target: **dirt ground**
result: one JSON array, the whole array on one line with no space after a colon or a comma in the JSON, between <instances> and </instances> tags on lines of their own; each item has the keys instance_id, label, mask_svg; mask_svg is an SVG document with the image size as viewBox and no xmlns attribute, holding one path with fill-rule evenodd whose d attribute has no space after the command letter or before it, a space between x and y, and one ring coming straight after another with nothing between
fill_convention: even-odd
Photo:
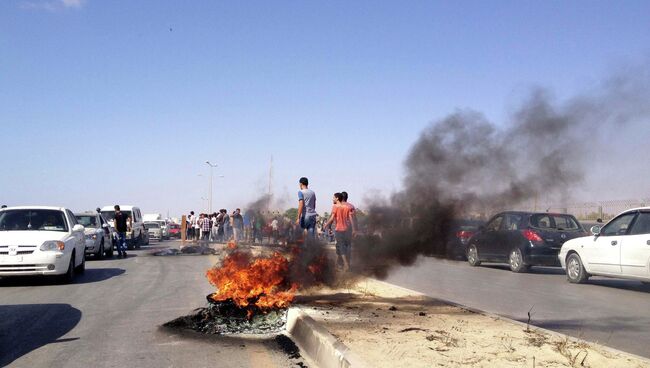
<instances>
[{"instance_id":1,"label":"dirt ground","mask_svg":"<svg viewBox=\"0 0 650 368\"><path fill-rule=\"evenodd\" d=\"M530 328L505 320L476 313L419 295L414 295L403 289L370 279L365 279L336 290L320 290L304 292L297 300L299 306L313 318L324 325L329 331L365 361L369 367L532 367L650 367L647 362L626 354L612 352L596 344L575 342L567 338L548 334L531 326Z\"/></svg>"}]
</instances>

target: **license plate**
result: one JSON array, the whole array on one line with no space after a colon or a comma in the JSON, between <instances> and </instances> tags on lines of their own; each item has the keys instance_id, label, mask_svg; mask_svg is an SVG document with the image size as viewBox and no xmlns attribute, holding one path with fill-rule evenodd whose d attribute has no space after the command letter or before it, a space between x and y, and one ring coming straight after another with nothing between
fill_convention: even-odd
<instances>
[{"instance_id":1,"label":"license plate","mask_svg":"<svg viewBox=\"0 0 650 368\"><path fill-rule=\"evenodd\" d=\"M7 257L0 257L0 264L10 264L19 263L23 262L23 256L9 256Z\"/></svg>"}]
</instances>

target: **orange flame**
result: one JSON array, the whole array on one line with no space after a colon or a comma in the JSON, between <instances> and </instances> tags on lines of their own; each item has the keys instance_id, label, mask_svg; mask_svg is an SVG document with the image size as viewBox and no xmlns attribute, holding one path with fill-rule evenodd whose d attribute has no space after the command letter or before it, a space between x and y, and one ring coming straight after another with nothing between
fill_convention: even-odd
<instances>
[{"instance_id":1,"label":"orange flame","mask_svg":"<svg viewBox=\"0 0 650 368\"><path fill-rule=\"evenodd\" d=\"M288 284L289 260L276 251L271 257L260 257L254 258L250 252L234 251L225 257L220 267L211 268L206 273L209 282L217 288L217 292L210 296L214 301L223 301L231 299L234 303L241 307L246 307L252 304L263 310L274 308L286 308L293 301L295 292L298 288L298 284Z\"/></svg>"}]
</instances>

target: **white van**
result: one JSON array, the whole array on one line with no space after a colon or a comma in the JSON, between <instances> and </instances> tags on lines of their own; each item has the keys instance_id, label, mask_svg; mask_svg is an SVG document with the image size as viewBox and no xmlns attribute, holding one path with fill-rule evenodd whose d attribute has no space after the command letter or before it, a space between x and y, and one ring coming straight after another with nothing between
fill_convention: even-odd
<instances>
[{"instance_id":1,"label":"white van","mask_svg":"<svg viewBox=\"0 0 650 368\"><path fill-rule=\"evenodd\" d=\"M128 249L139 248L143 244L148 243L148 239L144 225L142 214L138 207L129 205L119 205L121 211L131 218L129 222L127 222L128 228L126 235ZM115 227L114 221L115 215L114 205L106 206L101 208L101 213L106 219L112 227Z\"/></svg>"}]
</instances>

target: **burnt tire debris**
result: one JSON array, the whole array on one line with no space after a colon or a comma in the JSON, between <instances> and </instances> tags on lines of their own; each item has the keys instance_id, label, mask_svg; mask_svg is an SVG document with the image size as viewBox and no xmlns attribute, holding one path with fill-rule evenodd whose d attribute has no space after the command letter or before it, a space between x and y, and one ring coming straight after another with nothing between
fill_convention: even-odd
<instances>
[{"instance_id":1,"label":"burnt tire debris","mask_svg":"<svg viewBox=\"0 0 650 368\"><path fill-rule=\"evenodd\" d=\"M218 251L208 246L202 245L192 245L190 246L185 246L179 250L174 248L169 248L160 250L153 253L154 256L165 256L188 255L214 255L218 254Z\"/></svg>"},{"instance_id":2,"label":"burnt tire debris","mask_svg":"<svg viewBox=\"0 0 650 368\"><path fill-rule=\"evenodd\" d=\"M243 308L238 306L233 302L229 300L221 302L209 302L207 307L196 309L193 314L177 318L164 324L163 327L192 330L205 334L218 334L222 335L235 334L271 334L278 333L284 330L287 318L287 309L275 309L267 311L263 311L254 306Z\"/></svg>"}]
</instances>

